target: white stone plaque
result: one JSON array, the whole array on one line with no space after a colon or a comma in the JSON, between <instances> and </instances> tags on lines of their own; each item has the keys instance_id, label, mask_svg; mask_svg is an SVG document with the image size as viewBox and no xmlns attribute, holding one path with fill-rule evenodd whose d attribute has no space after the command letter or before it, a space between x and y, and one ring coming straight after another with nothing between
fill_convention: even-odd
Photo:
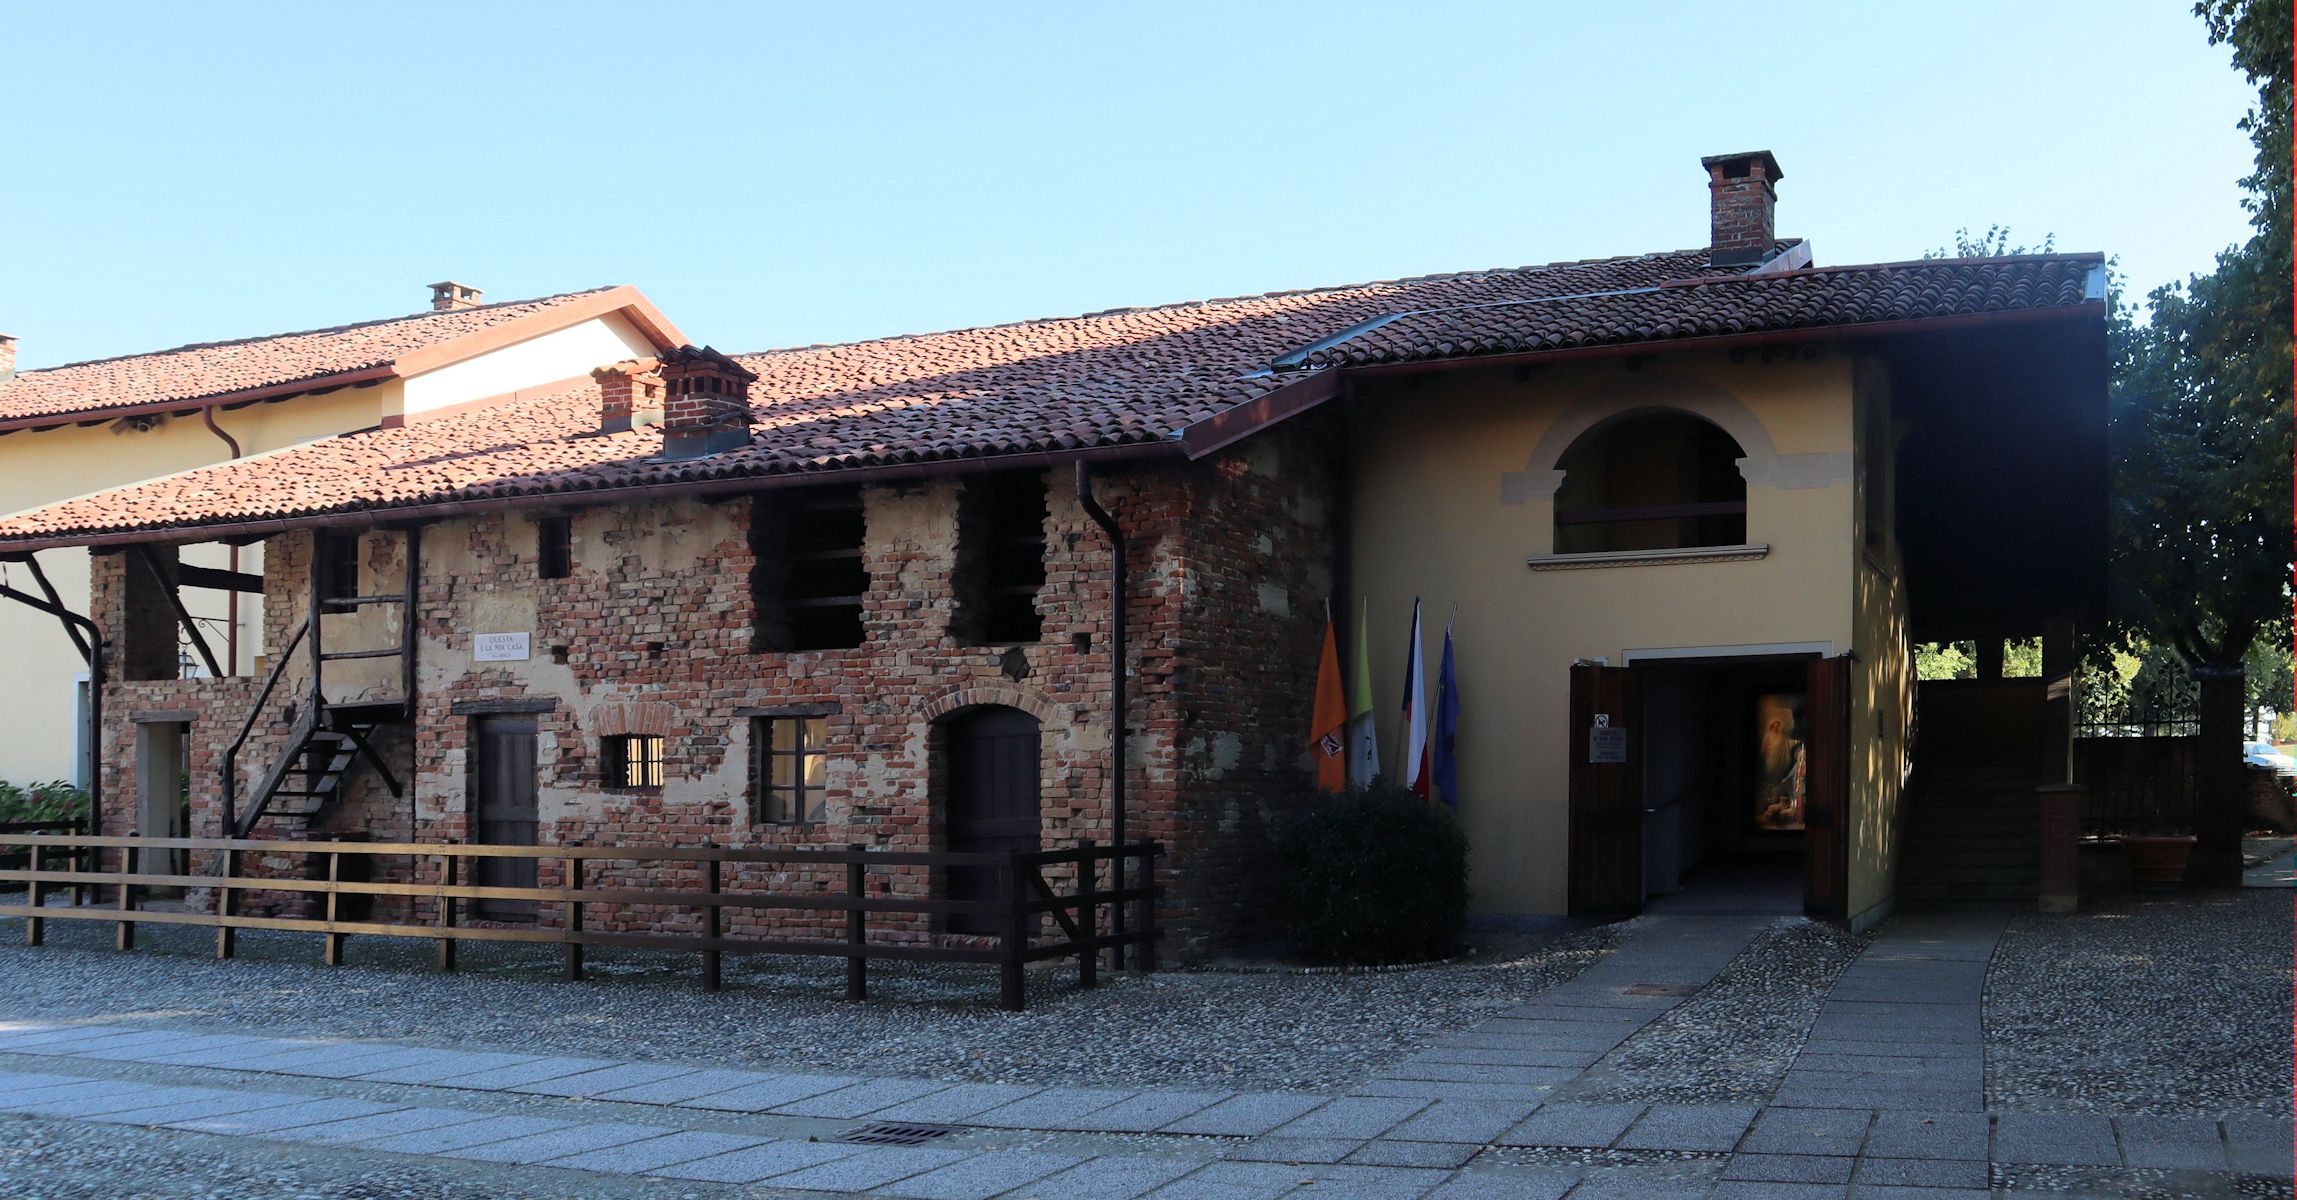
<instances>
[{"instance_id":1,"label":"white stone plaque","mask_svg":"<svg viewBox=\"0 0 2297 1200\"><path fill-rule=\"evenodd\" d=\"M483 633L474 635L473 656L476 661L521 661L530 659L530 632L511 633Z\"/></svg>"}]
</instances>

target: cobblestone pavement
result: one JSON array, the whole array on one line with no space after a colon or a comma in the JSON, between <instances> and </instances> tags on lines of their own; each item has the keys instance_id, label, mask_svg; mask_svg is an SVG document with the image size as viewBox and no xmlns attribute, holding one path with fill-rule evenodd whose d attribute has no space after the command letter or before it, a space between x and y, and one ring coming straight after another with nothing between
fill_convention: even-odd
<instances>
[{"instance_id":1,"label":"cobblestone pavement","mask_svg":"<svg viewBox=\"0 0 2297 1200\"><path fill-rule=\"evenodd\" d=\"M150 1195L700 1196L836 1194L932 1198L1199 1197L1663 1197L1948 1200L2000 1191L2105 1196L2287 1196L2293 1131L2286 1112L2183 1115L1985 1110L1980 994L2009 916L1908 916L1887 924L1834 983L1775 1094L1760 1102L1591 1101L1582 1080L1762 943L1772 922L1741 918L1643 917L1603 962L1350 1088L1319 1093L934 1081L878 1074L759 1070L638 1058L203 1032L149 1019L0 1021L0 1111L31 1119L0 1131L0 1171L28 1174L8 1195L81 1196L11 1147L29 1139L68 1159L81 1131L119 1132L190 1160L276 1155L287 1173L314 1162L355 1161L379 1184L295 1183L292 1190Z\"/></svg>"}]
</instances>

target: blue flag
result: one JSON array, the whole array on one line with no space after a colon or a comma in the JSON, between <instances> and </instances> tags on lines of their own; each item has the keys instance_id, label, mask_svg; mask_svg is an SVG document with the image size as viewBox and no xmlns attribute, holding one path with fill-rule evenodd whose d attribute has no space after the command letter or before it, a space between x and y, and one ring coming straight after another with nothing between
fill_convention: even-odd
<instances>
[{"instance_id":1,"label":"blue flag","mask_svg":"<svg viewBox=\"0 0 2297 1200\"><path fill-rule=\"evenodd\" d=\"M1456 743L1459 715L1459 703L1452 633L1447 622L1439 677L1434 726L1432 774L1445 802L1456 809L1459 803L1457 778Z\"/></svg>"}]
</instances>

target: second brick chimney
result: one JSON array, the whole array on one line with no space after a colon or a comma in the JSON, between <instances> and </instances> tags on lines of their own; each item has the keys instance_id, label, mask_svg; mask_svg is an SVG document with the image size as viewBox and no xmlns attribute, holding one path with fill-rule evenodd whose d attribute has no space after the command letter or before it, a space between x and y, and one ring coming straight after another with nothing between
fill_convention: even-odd
<instances>
[{"instance_id":1,"label":"second brick chimney","mask_svg":"<svg viewBox=\"0 0 2297 1200\"><path fill-rule=\"evenodd\" d=\"M663 415L663 385L656 359L649 358L623 361L593 370L592 377L599 383L601 394L601 433L617 433L660 423Z\"/></svg>"},{"instance_id":2,"label":"second brick chimney","mask_svg":"<svg viewBox=\"0 0 2297 1200\"><path fill-rule=\"evenodd\" d=\"M1776 184L1784 175L1772 153L1766 150L1706 157L1701 160L1709 174L1711 195L1711 265L1719 267L1749 266L1769 258L1776 240L1775 220Z\"/></svg>"},{"instance_id":3,"label":"second brick chimney","mask_svg":"<svg viewBox=\"0 0 2297 1200\"><path fill-rule=\"evenodd\" d=\"M748 388L758 377L736 361L710 348L687 345L660 355L660 370L663 388L664 459L696 458L749 445L751 439Z\"/></svg>"},{"instance_id":4,"label":"second brick chimney","mask_svg":"<svg viewBox=\"0 0 2297 1200\"><path fill-rule=\"evenodd\" d=\"M17 337L13 335L0 334L0 381L6 381L15 375Z\"/></svg>"},{"instance_id":5,"label":"second brick chimney","mask_svg":"<svg viewBox=\"0 0 2297 1200\"><path fill-rule=\"evenodd\" d=\"M430 285L432 292L432 311L450 311L481 306L483 293L479 289L453 281L442 281Z\"/></svg>"}]
</instances>

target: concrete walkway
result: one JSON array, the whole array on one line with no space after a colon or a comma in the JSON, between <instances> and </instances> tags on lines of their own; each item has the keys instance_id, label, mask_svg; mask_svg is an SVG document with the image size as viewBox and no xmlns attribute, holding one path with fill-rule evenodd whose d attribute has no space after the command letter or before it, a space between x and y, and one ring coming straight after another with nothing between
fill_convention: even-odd
<instances>
[{"instance_id":1,"label":"concrete walkway","mask_svg":"<svg viewBox=\"0 0 2297 1200\"><path fill-rule=\"evenodd\" d=\"M2238 1118L2223 1121L1984 1112L1980 991L2003 917L1906 917L1892 923L1840 979L1771 1104L1587 1104L1570 1099L1571 1081L1709 981L1770 924L1766 918L1646 917L1613 954L1573 980L1443 1041L1345 1095L960 1084L877 1076L742 1071L696 1065L204 1033L141 1025L0 1024L0 1112L327 1147L829 1193L934 1199L1337 1196L1599 1200L1603 1197L1947 1199L1988 1194L1989 1183L2101 1171L2187 1195L2274 1194L2259 1185L2291 1177L2289 1122ZM884 1144L893 1125L937 1125L915 1145Z\"/></svg>"}]
</instances>

